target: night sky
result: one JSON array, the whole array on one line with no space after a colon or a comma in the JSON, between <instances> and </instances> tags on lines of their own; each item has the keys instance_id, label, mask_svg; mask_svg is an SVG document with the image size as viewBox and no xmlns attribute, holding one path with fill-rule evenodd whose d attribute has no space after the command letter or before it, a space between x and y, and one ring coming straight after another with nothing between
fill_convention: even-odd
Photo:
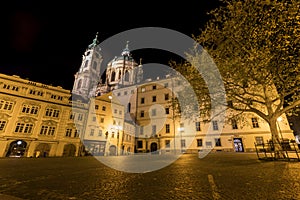
<instances>
[{"instance_id":1,"label":"night sky","mask_svg":"<svg viewBox=\"0 0 300 200\"><path fill-rule=\"evenodd\" d=\"M7 2L2 7L0 18L1 25L0 42L1 57L0 62L0 73L15 75L35 81L62 87L71 90L73 86L74 76L81 64L82 55L95 36L96 32L99 32L99 40L100 42L116 34L130 29L142 27L161 27L175 30L190 36L193 34L199 34L200 30L208 19L207 12L215 7L219 4L219 0L199 0L196 5L194 1L181 1L166 5L168 2L154 1L143 1L137 3L110 1L64 1L31 1L21 0ZM156 62L166 64L172 55L166 54L153 50L146 52L134 52L133 57L137 60L143 56L143 63L152 62Z\"/></svg>"}]
</instances>

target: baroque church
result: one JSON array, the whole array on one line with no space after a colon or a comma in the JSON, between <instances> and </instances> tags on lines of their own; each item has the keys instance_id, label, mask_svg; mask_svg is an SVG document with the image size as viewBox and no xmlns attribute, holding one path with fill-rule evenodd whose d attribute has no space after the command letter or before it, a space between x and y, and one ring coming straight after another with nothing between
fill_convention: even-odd
<instances>
[{"instance_id":1,"label":"baroque church","mask_svg":"<svg viewBox=\"0 0 300 200\"><path fill-rule=\"evenodd\" d=\"M104 70L101 70L101 66L103 59L101 55L101 49L99 46L98 36L97 34L92 43L88 47L82 58L82 63L79 70L75 75L74 85L73 88L72 93L81 96L85 98L89 98L95 96L100 96L107 93L119 88L141 83L143 78L143 74L142 63L138 64L133 58L129 49L129 42L128 40L125 47L119 56L115 56L106 66L104 80L102 79L103 75L99 73Z\"/></svg>"}]
</instances>

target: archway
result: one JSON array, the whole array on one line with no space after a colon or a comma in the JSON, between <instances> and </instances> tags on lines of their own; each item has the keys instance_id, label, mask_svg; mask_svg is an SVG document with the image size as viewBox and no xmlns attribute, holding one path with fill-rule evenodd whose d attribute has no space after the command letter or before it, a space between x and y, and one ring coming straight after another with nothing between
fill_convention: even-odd
<instances>
[{"instance_id":1,"label":"archway","mask_svg":"<svg viewBox=\"0 0 300 200\"><path fill-rule=\"evenodd\" d=\"M109 147L109 155L111 156L115 156L116 154L116 147L117 146L113 145Z\"/></svg>"},{"instance_id":2,"label":"archway","mask_svg":"<svg viewBox=\"0 0 300 200\"><path fill-rule=\"evenodd\" d=\"M41 143L36 147L35 152L35 154L34 152L35 157L45 157L49 156L50 149L50 145L46 143Z\"/></svg>"},{"instance_id":3,"label":"archway","mask_svg":"<svg viewBox=\"0 0 300 200\"><path fill-rule=\"evenodd\" d=\"M23 157L25 153L27 145L27 142L26 142L22 140L18 140L11 142L11 144L10 145L6 156L9 157Z\"/></svg>"},{"instance_id":4,"label":"archway","mask_svg":"<svg viewBox=\"0 0 300 200\"><path fill-rule=\"evenodd\" d=\"M76 150L76 149L75 145L71 144L66 144L64 147L63 157L64 156L66 157L75 156Z\"/></svg>"}]
</instances>

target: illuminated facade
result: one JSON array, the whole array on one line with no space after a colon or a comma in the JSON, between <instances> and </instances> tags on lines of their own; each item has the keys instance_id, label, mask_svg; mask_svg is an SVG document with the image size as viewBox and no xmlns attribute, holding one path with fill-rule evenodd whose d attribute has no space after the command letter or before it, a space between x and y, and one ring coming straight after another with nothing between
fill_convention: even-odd
<instances>
[{"instance_id":1,"label":"illuminated facade","mask_svg":"<svg viewBox=\"0 0 300 200\"><path fill-rule=\"evenodd\" d=\"M170 101L176 93L182 90L182 85L178 79L174 76L158 77L154 80L148 79L143 79L143 68L142 64L137 64L132 57L127 43L120 56L113 59L108 63L105 75L105 80L100 80L95 92L95 96L101 96L112 91L113 94L124 107L124 119L126 123L131 124L134 128L135 139L134 143L135 152L153 152L157 153L180 152L198 152L200 149L204 151L211 148L215 151L234 151L238 152L251 151L255 150L255 143L267 142L271 137L270 129L267 123L254 114L246 114L243 122L235 121L227 122L220 128L220 121L216 120L206 123L200 117L196 119L184 119L174 112L170 105ZM281 132L282 138L295 139L286 117L282 115L282 121L277 122Z\"/></svg>"},{"instance_id":2,"label":"illuminated facade","mask_svg":"<svg viewBox=\"0 0 300 200\"><path fill-rule=\"evenodd\" d=\"M30 157L53 156L78 156L81 145L79 134L72 120L72 105L69 100L71 92L60 87L55 87L32 81L15 76L11 76L0 74L0 157L10 156L11 157L18 157L23 156ZM84 112L87 108L85 104L78 104L77 115Z\"/></svg>"},{"instance_id":3,"label":"illuminated facade","mask_svg":"<svg viewBox=\"0 0 300 200\"><path fill-rule=\"evenodd\" d=\"M27 80L14 75L12 76L0 74L0 157L10 156L15 157L68 156L81 156L87 153L96 156L116 156L150 152L159 154L185 152L195 152L208 150L212 148L216 151L231 151L242 152L255 150L254 142L261 143L271 139L270 129L267 123L254 114L248 114L243 122L232 121L221 127L218 119L206 124L202 118L183 118L173 108L172 101L183 88L182 83L178 77L167 75L153 79L143 79L143 66L140 62L138 65L132 57L127 43L120 56L113 59L109 62L107 68L102 69L101 65L103 60L97 36L86 50L83 56L80 68L76 74L72 92L65 89ZM283 138L295 139L293 132L290 128L287 118L283 115L278 123L278 128ZM101 71L105 70L104 79L101 79Z\"/></svg>"}]
</instances>

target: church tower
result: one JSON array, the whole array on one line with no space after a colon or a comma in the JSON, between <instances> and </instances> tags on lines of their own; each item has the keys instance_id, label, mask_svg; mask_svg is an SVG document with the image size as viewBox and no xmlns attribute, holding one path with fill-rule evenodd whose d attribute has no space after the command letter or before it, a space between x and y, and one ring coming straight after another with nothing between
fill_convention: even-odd
<instances>
[{"instance_id":1,"label":"church tower","mask_svg":"<svg viewBox=\"0 0 300 200\"><path fill-rule=\"evenodd\" d=\"M99 45L98 37L98 33L97 32L96 36L93 41L88 47L82 57L82 62L79 71L75 74L75 78L73 87L72 94L78 95L84 98L85 99L95 96L95 91L98 83L101 77L100 70L103 59L101 53L101 49Z\"/></svg>"},{"instance_id":2,"label":"church tower","mask_svg":"<svg viewBox=\"0 0 300 200\"><path fill-rule=\"evenodd\" d=\"M137 83L142 81L142 65L137 63L133 58L129 49L129 41L127 41L126 45L122 52L120 56L117 56L108 63L106 71L105 83L100 83L96 91L96 96L100 96L101 95L119 88L129 86Z\"/></svg>"}]
</instances>

